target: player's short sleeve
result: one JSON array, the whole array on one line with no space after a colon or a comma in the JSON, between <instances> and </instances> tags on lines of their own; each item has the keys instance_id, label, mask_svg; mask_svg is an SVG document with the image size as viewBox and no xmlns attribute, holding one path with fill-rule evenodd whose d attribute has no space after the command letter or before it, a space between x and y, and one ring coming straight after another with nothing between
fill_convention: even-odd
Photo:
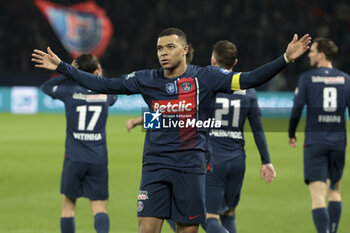
<instances>
[{"instance_id":1,"label":"player's short sleeve","mask_svg":"<svg viewBox=\"0 0 350 233\"><path fill-rule=\"evenodd\" d=\"M205 82L206 80L207 85L211 88L216 92L219 92L230 93L234 90L239 90L239 79L240 73L235 73L230 71L226 69L213 66L207 66L204 71L206 75L202 75L206 78ZM233 89L232 86L236 87Z\"/></svg>"},{"instance_id":2,"label":"player's short sleeve","mask_svg":"<svg viewBox=\"0 0 350 233\"><path fill-rule=\"evenodd\" d=\"M298 85L296 89L295 88L294 99L294 105L299 106L303 106L306 104L307 94L307 76L304 75L306 74L302 74L299 79Z\"/></svg>"}]
</instances>

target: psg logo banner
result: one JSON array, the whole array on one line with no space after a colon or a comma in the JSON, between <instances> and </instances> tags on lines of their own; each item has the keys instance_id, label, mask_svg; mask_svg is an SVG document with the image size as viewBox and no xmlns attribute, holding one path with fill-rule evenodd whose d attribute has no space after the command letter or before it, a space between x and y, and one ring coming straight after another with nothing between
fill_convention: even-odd
<instances>
[{"instance_id":1,"label":"psg logo banner","mask_svg":"<svg viewBox=\"0 0 350 233\"><path fill-rule=\"evenodd\" d=\"M61 42L74 58L83 53L92 53L98 57L102 55L109 44L113 31L113 26L106 14L105 10L101 8L92 0L68 6L64 6L44 0L35 0L34 2L49 22Z\"/></svg>"}]
</instances>

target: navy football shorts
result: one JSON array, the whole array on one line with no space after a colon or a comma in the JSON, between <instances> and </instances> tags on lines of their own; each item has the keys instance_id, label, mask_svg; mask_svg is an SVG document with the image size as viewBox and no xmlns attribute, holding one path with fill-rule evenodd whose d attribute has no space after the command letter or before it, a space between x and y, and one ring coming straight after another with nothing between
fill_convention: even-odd
<instances>
[{"instance_id":1,"label":"navy football shorts","mask_svg":"<svg viewBox=\"0 0 350 233\"><path fill-rule=\"evenodd\" d=\"M107 200L109 195L108 194L108 171L107 164L93 164L74 161L65 158L63 168L61 179L61 193L65 194L68 198L75 199L81 197L85 197L91 200Z\"/></svg>"},{"instance_id":2,"label":"navy football shorts","mask_svg":"<svg viewBox=\"0 0 350 233\"><path fill-rule=\"evenodd\" d=\"M206 174L206 208L208 213L217 214L222 214L232 208L237 206L239 201L245 170L245 156L244 151L242 154L232 159L219 164L213 164L213 168L212 172ZM215 155L214 160L215 162Z\"/></svg>"},{"instance_id":3,"label":"navy football shorts","mask_svg":"<svg viewBox=\"0 0 350 233\"><path fill-rule=\"evenodd\" d=\"M153 171L143 171L138 198L137 209L138 213L138 217L155 217L165 219L170 218L176 222L187 224L200 224L206 217L205 202L205 174L197 174L185 173L169 169L161 169Z\"/></svg>"},{"instance_id":4,"label":"navy football shorts","mask_svg":"<svg viewBox=\"0 0 350 233\"><path fill-rule=\"evenodd\" d=\"M341 150L333 149L323 145L311 145L304 148L304 180L307 185L311 181L322 181L326 182L329 178L333 184L341 179L345 163L345 149Z\"/></svg>"}]
</instances>

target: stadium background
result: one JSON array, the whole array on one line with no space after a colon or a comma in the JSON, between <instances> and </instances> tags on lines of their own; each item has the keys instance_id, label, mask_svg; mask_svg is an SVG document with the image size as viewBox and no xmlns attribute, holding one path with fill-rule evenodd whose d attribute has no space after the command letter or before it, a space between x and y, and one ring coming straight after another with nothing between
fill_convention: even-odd
<instances>
[{"instance_id":1,"label":"stadium background","mask_svg":"<svg viewBox=\"0 0 350 233\"><path fill-rule=\"evenodd\" d=\"M235 43L239 50L239 62L236 70L245 71L252 69L281 55L292 37L293 33L303 34L310 33L313 38L323 36L331 38L341 49L336 59L335 66L349 73L350 51L350 3L345 0L295 0L272 1L264 0L176 1L164 0L130 1L96 0L97 4L105 9L114 26L114 34L110 44L101 60L107 76L114 76L140 69L159 67L155 51L157 35L165 28L173 26L184 30L195 49L193 64L206 66L210 60L211 49L216 40L227 39ZM21 115L10 114L10 100L3 97L0 102L9 107L0 112L0 232L19 233L58 232L60 208L59 181L63 158L65 127L65 119L63 113ZM259 157L249 130L247 128L247 171L240 205L238 209L237 226L239 232L302 232L314 232L310 208L310 197L302 179L302 148L303 134L301 125L298 132L299 146L296 150L287 146L287 118L270 118L264 115L264 125L273 162L277 171L276 180L270 185L265 185L258 177L260 164ZM14 0L1 3L0 14L0 86L6 92L11 92L13 86L38 86L53 73L35 69L30 61L30 56L33 48L45 49L48 44L64 61L71 61L70 55L63 47L49 24L30 0ZM111 221L111 232L124 233L137 232L136 205L136 197L141 173L142 151L144 131L137 129L129 135L125 130L126 118L137 115L134 111L131 115L110 114L107 128L109 153L110 185L111 200L109 206ZM279 74L277 78L258 89L261 95L268 95L273 91L287 91L279 95L291 95L291 91L295 88L300 73L309 69L307 57L302 58ZM350 231L350 180L349 168L347 164L343 180L343 213L339 233L345 233ZM80 201L77 212L77 232L94 232L91 213L88 208L88 202L84 199ZM82 1L53 0L53 2L63 4L78 3ZM166 225L163 232L171 232Z\"/></svg>"}]
</instances>

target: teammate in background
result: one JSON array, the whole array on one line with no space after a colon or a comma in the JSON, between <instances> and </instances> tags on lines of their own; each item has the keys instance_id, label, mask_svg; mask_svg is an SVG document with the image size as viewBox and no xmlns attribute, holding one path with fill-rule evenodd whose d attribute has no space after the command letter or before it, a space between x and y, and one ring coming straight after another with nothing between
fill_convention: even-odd
<instances>
[{"instance_id":1,"label":"teammate in background","mask_svg":"<svg viewBox=\"0 0 350 233\"><path fill-rule=\"evenodd\" d=\"M116 96L95 93L81 86L64 76L61 76L44 82L41 86L42 91L53 98L58 99L64 102L67 123L64 164L61 178L62 210L60 224L62 233L71 233L75 232L75 213L77 198L84 197L90 199L90 205L94 218L94 225L97 233L105 233L109 232L109 218L107 213L108 187L108 177L107 158L106 135L105 129L108 112L108 107L112 105L116 102ZM97 75L102 75L102 69L99 61L93 54L82 54L73 61L73 66L87 72Z\"/></svg>"},{"instance_id":2,"label":"teammate in background","mask_svg":"<svg viewBox=\"0 0 350 233\"><path fill-rule=\"evenodd\" d=\"M342 207L341 203L340 184L344 166L345 158L346 137L345 108L350 106L350 79L349 75L333 67L332 62L338 50L337 47L331 40L324 38L318 38L313 41L308 56L311 66L315 66L316 68L301 75L299 81L298 87L295 92L294 103L289 124L289 144L293 147L297 147L297 138L295 133L304 105L307 104L307 113L305 133L304 152L304 176L305 182L308 186L311 195L313 220L318 233L337 232ZM328 209L326 209L326 200L328 196Z\"/></svg>"},{"instance_id":3,"label":"teammate in background","mask_svg":"<svg viewBox=\"0 0 350 233\"><path fill-rule=\"evenodd\" d=\"M273 165L271 163L265 136L261 120L261 113L258 105L256 91L252 89L234 91L232 94L220 93L216 94L214 109L215 120L220 120L222 125L220 129L211 129L209 134L212 145L212 172L207 173L206 178L206 198L207 220L205 228L207 233L236 233L235 218L235 211L239 201L245 170L245 152L244 148L245 142L243 133L245 120L249 120L256 144L259 151L262 163L260 173L260 177L265 179L265 183L270 183L276 175ZM237 63L238 52L236 46L227 40L223 40L218 42L214 45L211 60L211 64L231 71ZM219 222L219 217L221 220L221 225Z\"/></svg>"},{"instance_id":4,"label":"teammate in background","mask_svg":"<svg viewBox=\"0 0 350 233\"><path fill-rule=\"evenodd\" d=\"M46 53L36 49L32 55L32 61L37 63L34 67L56 70L84 86L100 93L117 94L142 94L150 112L157 112L149 117L155 120L161 115L172 118L173 122L186 121L204 122L211 115L206 106L212 106L216 92L230 92L234 90L251 88L262 84L272 78L292 61L298 58L308 50L311 39L307 33L299 41L296 33L288 46L285 53L278 58L250 72L235 73L227 72L213 66L201 67L186 64L186 56L188 49L186 36L181 30L174 28L169 28L160 33L157 44L157 55L162 68L155 70L144 70L133 72L120 78L109 79L83 72L62 61L48 48ZM137 205L139 228L139 233L160 233L164 219L171 218L177 222L176 231L183 233L198 233L199 224L205 219L205 191L206 153L208 149L206 142L208 129L201 127L179 127L167 128L163 127L159 129L149 128L146 133L144 146L142 175Z\"/></svg>"}]
</instances>

